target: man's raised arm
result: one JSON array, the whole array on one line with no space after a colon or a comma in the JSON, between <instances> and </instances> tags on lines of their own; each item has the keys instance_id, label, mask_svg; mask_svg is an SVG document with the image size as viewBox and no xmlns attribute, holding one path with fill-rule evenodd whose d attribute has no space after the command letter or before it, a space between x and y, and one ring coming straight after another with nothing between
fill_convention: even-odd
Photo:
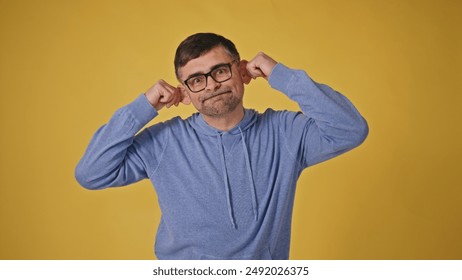
<instances>
[{"instance_id":1,"label":"man's raised arm","mask_svg":"<svg viewBox=\"0 0 462 280\"><path fill-rule=\"evenodd\" d=\"M147 177L146 170L146 164L154 164L158 156L143 148L143 143L150 142L156 147L155 151L161 151L166 142L164 138L168 136L162 132L162 125L151 131L146 130L135 136L148 122L158 115L158 111L165 107L176 106L181 102L189 105L189 100L184 96L183 92L179 87L175 88L164 81L160 80L145 93L141 95L131 103L117 110L108 123L99 128L91 140L84 155L76 167L75 176L78 182L87 189L100 189L108 187L128 185Z\"/></svg>"},{"instance_id":2,"label":"man's raised arm","mask_svg":"<svg viewBox=\"0 0 462 280\"><path fill-rule=\"evenodd\" d=\"M361 144L368 135L368 127L367 123L350 101L344 96L326 85L316 83L304 71L291 69L275 61L264 53L259 53L256 57L247 63L247 70L253 78L262 77L266 79L273 88L285 94L291 99L298 103L303 113L284 112L279 115L281 130L286 138L286 147L289 153L300 163L300 167L304 168L329 159L345 152Z\"/></svg>"}]
</instances>

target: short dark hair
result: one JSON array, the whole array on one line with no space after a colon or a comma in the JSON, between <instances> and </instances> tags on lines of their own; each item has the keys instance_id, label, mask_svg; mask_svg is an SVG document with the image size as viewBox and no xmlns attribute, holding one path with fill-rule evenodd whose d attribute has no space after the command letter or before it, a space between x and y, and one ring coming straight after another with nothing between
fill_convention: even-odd
<instances>
[{"instance_id":1,"label":"short dark hair","mask_svg":"<svg viewBox=\"0 0 462 280\"><path fill-rule=\"evenodd\" d=\"M179 77L179 68L184 66L191 60L199 57L214 48L219 46L223 46L229 55L235 60L240 61L240 57L238 52L233 42L226 38L220 35L212 33L197 33L188 37L183 41L181 42L176 51L174 62L175 72L178 79Z\"/></svg>"}]
</instances>

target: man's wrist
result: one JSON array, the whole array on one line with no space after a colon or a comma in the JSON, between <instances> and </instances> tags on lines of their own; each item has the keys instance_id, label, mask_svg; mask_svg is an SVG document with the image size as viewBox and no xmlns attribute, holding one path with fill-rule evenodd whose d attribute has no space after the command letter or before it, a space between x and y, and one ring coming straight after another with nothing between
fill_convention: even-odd
<instances>
[{"instance_id":1,"label":"man's wrist","mask_svg":"<svg viewBox=\"0 0 462 280\"><path fill-rule=\"evenodd\" d=\"M279 91L284 92L286 91L286 89L290 82L292 76L291 69L287 67L281 63L277 63L273 68L269 76L268 81L271 87Z\"/></svg>"},{"instance_id":2,"label":"man's wrist","mask_svg":"<svg viewBox=\"0 0 462 280\"><path fill-rule=\"evenodd\" d=\"M158 113L158 112L155 108L150 102L145 94L140 94L134 101L127 106L128 108L135 118L137 120L144 125L146 124L159 114Z\"/></svg>"},{"instance_id":3,"label":"man's wrist","mask_svg":"<svg viewBox=\"0 0 462 280\"><path fill-rule=\"evenodd\" d=\"M151 104L153 108L155 108L158 102L159 97L157 97L153 95L155 94L149 91L148 91L144 93L144 95L149 103Z\"/></svg>"}]
</instances>

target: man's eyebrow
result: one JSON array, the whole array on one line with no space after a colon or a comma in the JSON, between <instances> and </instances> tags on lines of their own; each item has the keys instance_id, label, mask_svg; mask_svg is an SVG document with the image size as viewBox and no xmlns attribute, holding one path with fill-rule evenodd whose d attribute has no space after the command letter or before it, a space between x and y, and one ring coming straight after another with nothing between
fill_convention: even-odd
<instances>
[{"instance_id":1,"label":"man's eyebrow","mask_svg":"<svg viewBox=\"0 0 462 280\"><path fill-rule=\"evenodd\" d=\"M212 71L217 68L228 64L229 63L221 63L217 64L211 67L209 71L207 73L211 71ZM205 74L204 72L200 72L200 71L189 75L185 80L189 79L193 77Z\"/></svg>"}]
</instances>

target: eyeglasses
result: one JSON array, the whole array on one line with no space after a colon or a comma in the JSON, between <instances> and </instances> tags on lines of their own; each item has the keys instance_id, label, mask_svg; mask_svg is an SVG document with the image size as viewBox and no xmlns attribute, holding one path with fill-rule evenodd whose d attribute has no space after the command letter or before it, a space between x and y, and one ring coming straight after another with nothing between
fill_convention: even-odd
<instances>
[{"instance_id":1,"label":"eyeglasses","mask_svg":"<svg viewBox=\"0 0 462 280\"><path fill-rule=\"evenodd\" d=\"M184 83L189 89L190 91L195 93L199 92L203 90L207 87L207 81L209 76L216 82L221 83L226 81L232 78L232 71L231 67L235 60L231 62L226 64L221 64L214 67L210 72L203 74L198 74L191 77L185 80Z\"/></svg>"}]
</instances>

